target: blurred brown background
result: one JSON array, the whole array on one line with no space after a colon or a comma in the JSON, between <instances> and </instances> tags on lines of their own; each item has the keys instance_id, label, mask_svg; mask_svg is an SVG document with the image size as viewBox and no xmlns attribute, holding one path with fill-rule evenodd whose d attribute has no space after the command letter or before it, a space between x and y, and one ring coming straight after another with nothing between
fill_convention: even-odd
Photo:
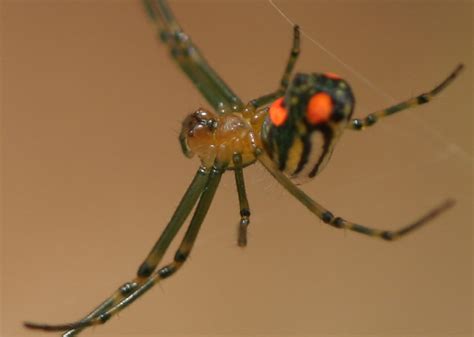
<instances>
[{"instance_id":1,"label":"blurred brown background","mask_svg":"<svg viewBox=\"0 0 474 337\"><path fill-rule=\"evenodd\" d=\"M363 133L346 132L327 169L303 189L338 215L358 222L391 229L409 222L449 196L458 200L456 207L423 229L399 242L387 243L327 227L291 197L259 166L246 170L249 197L253 214L248 248L241 250L235 245L238 204L232 174L225 176L189 262L179 273L156 288L104 326L88 330L82 336L370 336L470 336L472 332L472 68L472 2L275 1L306 32L369 79L381 90L399 101L437 85L461 60L468 69L434 102L384 121ZM138 1L4 1L2 5L2 169L3 173L2 266L2 337L52 335L23 329L22 320L56 323L78 319L125 281L131 278L165 225L198 166L197 160L187 160L180 152L177 135L183 116L205 103L155 38L155 30ZM291 27L266 1L173 1L171 5L181 23L225 80L246 100L275 89L288 55L291 38ZM394 102L364 83L304 37L297 71L335 71L351 82L358 101L356 115L361 116Z\"/></svg>"}]
</instances>

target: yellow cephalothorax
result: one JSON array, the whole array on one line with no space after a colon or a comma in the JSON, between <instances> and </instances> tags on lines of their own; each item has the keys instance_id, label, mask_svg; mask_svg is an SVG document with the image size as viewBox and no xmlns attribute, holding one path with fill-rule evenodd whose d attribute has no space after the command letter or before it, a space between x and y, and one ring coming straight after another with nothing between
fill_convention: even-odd
<instances>
[{"instance_id":1,"label":"yellow cephalothorax","mask_svg":"<svg viewBox=\"0 0 474 337\"><path fill-rule=\"evenodd\" d=\"M234 153L239 153L242 158L241 166L246 166L252 163L256 160L256 152L257 146L253 129L241 114L235 113L224 115L219 115L200 108L186 117L182 124L182 129L179 138L182 149L184 153L187 157L191 157L195 154L199 157L204 167L211 167L216 160L223 162L228 163L227 168L230 169L234 168L233 157Z\"/></svg>"}]
</instances>

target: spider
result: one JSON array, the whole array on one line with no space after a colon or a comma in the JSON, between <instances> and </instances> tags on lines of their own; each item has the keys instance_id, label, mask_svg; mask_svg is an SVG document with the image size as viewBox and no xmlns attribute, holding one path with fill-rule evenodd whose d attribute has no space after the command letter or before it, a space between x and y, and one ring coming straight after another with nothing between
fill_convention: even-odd
<instances>
[{"instance_id":1,"label":"spider","mask_svg":"<svg viewBox=\"0 0 474 337\"><path fill-rule=\"evenodd\" d=\"M180 27L165 0L145 0L146 7L152 19L159 25L161 41L169 48L172 57L215 111L199 108L184 119L179 137L183 153L188 157L198 156L201 163L192 181L162 234L144 261L139 267L135 278L119 287L115 292L81 320L72 323L56 325L25 323L28 328L64 332L63 336L75 336L87 327L103 324L141 296L160 281L169 277L182 267L191 251L223 174L228 170L234 171L240 210L240 218L237 242L239 246L247 246L247 231L250 221L250 211L242 169L259 161L284 188L326 224L388 241L394 241L419 228L451 207L455 201L447 200L412 223L394 231L376 229L352 222L334 215L327 209L312 199L294 184L293 180L305 180L313 178L327 165L336 144L345 129L358 131L366 129L385 117L406 109L427 103L447 87L459 74L463 68L462 63L441 83L429 91L384 109L369 114L363 119L352 119L355 102L354 96L348 83L337 75L330 73L297 74L289 81L300 51L300 35L298 26L294 27L292 45L289 58L278 88L274 91L245 103L233 92L209 65L187 34ZM162 266L162 258L193 209L196 208L183 238L171 262Z\"/></svg>"}]
</instances>

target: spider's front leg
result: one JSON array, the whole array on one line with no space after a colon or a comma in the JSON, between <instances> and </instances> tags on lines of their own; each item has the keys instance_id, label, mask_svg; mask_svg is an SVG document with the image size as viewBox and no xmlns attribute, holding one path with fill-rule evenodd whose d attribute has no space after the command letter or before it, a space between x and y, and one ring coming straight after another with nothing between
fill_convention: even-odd
<instances>
[{"instance_id":1,"label":"spider's front leg","mask_svg":"<svg viewBox=\"0 0 474 337\"><path fill-rule=\"evenodd\" d=\"M354 130L362 130L373 125L378 121L383 118L391 115L403 110L421 105L430 102L433 98L447 87L459 74L463 70L464 66L463 64L459 64L456 68L447 78L434 88L432 90L389 107L369 114L365 117L361 119L352 119L347 128Z\"/></svg>"},{"instance_id":2,"label":"spider's front leg","mask_svg":"<svg viewBox=\"0 0 474 337\"><path fill-rule=\"evenodd\" d=\"M171 56L193 83L217 113L226 113L232 111L237 111L243 109L243 104L241 100L221 78L208 63L198 48L192 41L190 37L185 33L179 24L166 1L162 0L143 0L145 7L153 20L159 25L161 40L168 46Z\"/></svg>"}]
</instances>

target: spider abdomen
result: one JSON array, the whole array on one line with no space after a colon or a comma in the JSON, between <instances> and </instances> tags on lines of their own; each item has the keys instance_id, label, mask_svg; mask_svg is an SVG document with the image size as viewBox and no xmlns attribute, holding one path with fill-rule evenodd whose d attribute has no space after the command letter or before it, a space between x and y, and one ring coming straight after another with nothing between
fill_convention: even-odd
<instances>
[{"instance_id":1,"label":"spider abdomen","mask_svg":"<svg viewBox=\"0 0 474 337\"><path fill-rule=\"evenodd\" d=\"M263 124L261 136L265 150L275 163L278 169L292 178L302 180L316 176L326 165L329 160L337 142L352 114L354 103L352 92L347 82L332 74L297 74L293 80L285 96L278 99L270 106L269 112Z\"/></svg>"}]
</instances>

